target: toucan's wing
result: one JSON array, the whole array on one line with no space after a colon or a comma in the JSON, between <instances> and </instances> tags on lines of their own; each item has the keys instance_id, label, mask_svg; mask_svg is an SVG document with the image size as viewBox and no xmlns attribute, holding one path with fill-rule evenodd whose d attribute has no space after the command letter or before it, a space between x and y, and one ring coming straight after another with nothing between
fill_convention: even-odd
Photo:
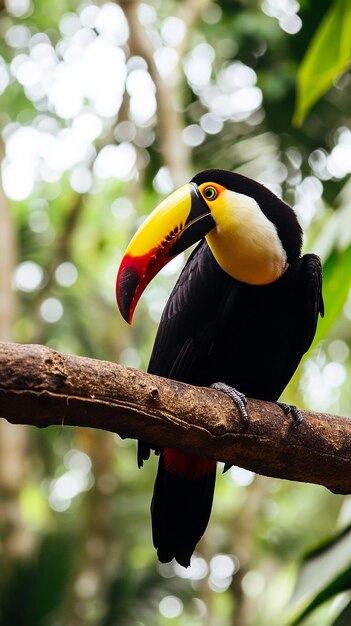
<instances>
[{"instance_id":1,"label":"toucan's wing","mask_svg":"<svg viewBox=\"0 0 351 626\"><path fill-rule=\"evenodd\" d=\"M196 375L193 366L200 353L210 350L219 321L219 317L225 315L226 305L232 297L229 292L236 294L238 283L224 272L217 263L204 239L192 253L179 278L170 296L162 315L150 360L148 372L193 384L197 384Z\"/></svg>"},{"instance_id":2,"label":"toucan's wing","mask_svg":"<svg viewBox=\"0 0 351 626\"><path fill-rule=\"evenodd\" d=\"M303 328L303 334L304 344L302 347L304 353L308 350L313 340L316 330L319 314L324 317L324 306L322 294L322 270L320 258L314 254L306 254L301 258L302 268L303 283L305 291L305 299L307 304L305 322Z\"/></svg>"},{"instance_id":3,"label":"toucan's wing","mask_svg":"<svg viewBox=\"0 0 351 626\"><path fill-rule=\"evenodd\" d=\"M272 381L271 389L268 381L265 382L265 386L269 392L273 391L272 399L277 399L283 391L293 375L303 355L310 347L315 334L319 315L324 316L324 307L322 295L322 270L319 256L312 254L305 254L296 265L296 269L292 270L293 276L286 286L283 298L284 310L280 309L280 316L286 320L280 329L277 321L275 336L276 341L272 343L271 359L269 369L271 373Z\"/></svg>"}]
</instances>

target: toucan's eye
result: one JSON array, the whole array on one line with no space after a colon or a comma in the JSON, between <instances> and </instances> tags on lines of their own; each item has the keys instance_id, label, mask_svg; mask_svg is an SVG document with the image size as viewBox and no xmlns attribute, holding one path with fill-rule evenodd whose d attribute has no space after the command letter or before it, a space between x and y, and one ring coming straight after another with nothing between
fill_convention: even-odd
<instances>
[{"instance_id":1,"label":"toucan's eye","mask_svg":"<svg viewBox=\"0 0 351 626\"><path fill-rule=\"evenodd\" d=\"M217 189L212 186L208 186L204 189L203 193L206 199L210 200L214 200L217 197L218 193Z\"/></svg>"}]
</instances>

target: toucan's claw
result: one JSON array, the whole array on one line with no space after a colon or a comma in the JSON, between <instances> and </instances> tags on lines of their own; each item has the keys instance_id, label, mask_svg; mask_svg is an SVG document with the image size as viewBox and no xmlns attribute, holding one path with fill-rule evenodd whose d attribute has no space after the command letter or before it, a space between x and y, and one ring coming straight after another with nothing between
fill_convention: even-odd
<instances>
[{"instance_id":1,"label":"toucan's claw","mask_svg":"<svg viewBox=\"0 0 351 626\"><path fill-rule=\"evenodd\" d=\"M275 403L284 411L285 415L289 415L290 414L293 418L293 425L295 428L299 426L303 421L304 419L302 413L300 409L294 405L290 405L286 403L279 402Z\"/></svg>"},{"instance_id":2,"label":"toucan's claw","mask_svg":"<svg viewBox=\"0 0 351 626\"><path fill-rule=\"evenodd\" d=\"M221 391L227 394L234 402L240 414L241 418L247 427L249 424L249 417L246 408L247 403L247 399L245 395L241 392L223 382L216 382L211 384L211 388Z\"/></svg>"}]
</instances>

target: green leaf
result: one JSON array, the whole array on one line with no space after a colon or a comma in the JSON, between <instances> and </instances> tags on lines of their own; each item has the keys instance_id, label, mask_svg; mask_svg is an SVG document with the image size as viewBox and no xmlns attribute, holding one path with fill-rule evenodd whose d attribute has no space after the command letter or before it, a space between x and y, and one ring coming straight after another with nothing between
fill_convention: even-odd
<instances>
[{"instance_id":1,"label":"green leaf","mask_svg":"<svg viewBox=\"0 0 351 626\"><path fill-rule=\"evenodd\" d=\"M323 319L319 319L317 330L314 340L313 345L315 345L327 336L334 323L339 316L347 300L351 285L351 274L350 270L351 264L351 245L343 251L333 250L326 261L323 266L323 294L325 309L325 315Z\"/></svg>"},{"instance_id":2,"label":"green leaf","mask_svg":"<svg viewBox=\"0 0 351 626\"><path fill-rule=\"evenodd\" d=\"M297 78L297 100L293 123L300 126L307 113L316 102L329 88L332 84L334 79L347 68L351 59L351 2L347 0L337 0L328 12L316 32L310 44L299 68Z\"/></svg>"},{"instance_id":3,"label":"green leaf","mask_svg":"<svg viewBox=\"0 0 351 626\"><path fill-rule=\"evenodd\" d=\"M304 606L298 615L289 626L295 626L301 622L307 615L331 597L341 592L351 588L351 527L347 526L341 533L306 556L302 565L291 602L295 604L303 602ZM312 599L308 600L313 595Z\"/></svg>"},{"instance_id":4,"label":"green leaf","mask_svg":"<svg viewBox=\"0 0 351 626\"><path fill-rule=\"evenodd\" d=\"M304 618L323 603L337 594L345 591L351 589L351 566L337 577L319 593L317 594L302 612L289 626L296 626L301 623Z\"/></svg>"},{"instance_id":5,"label":"green leaf","mask_svg":"<svg viewBox=\"0 0 351 626\"><path fill-rule=\"evenodd\" d=\"M350 626L351 622L351 601L350 603L346 605L346 606L336 619L332 626Z\"/></svg>"},{"instance_id":6,"label":"green leaf","mask_svg":"<svg viewBox=\"0 0 351 626\"><path fill-rule=\"evenodd\" d=\"M341 533L324 543L304 557L291 603L297 603L306 598L319 592L351 565L351 527L347 526Z\"/></svg>"}]
</instances>

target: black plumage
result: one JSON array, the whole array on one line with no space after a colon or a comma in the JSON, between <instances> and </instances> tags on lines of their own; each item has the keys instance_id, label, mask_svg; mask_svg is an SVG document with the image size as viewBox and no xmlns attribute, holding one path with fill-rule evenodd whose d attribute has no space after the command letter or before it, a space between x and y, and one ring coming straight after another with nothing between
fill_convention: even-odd
<instances>
[{"instance_id":1,"label":"black plumage","mask_svg":"<svg viewBox=\"0 0 351 626\"><path fill-rule=\"evenodd\" d=\"M161 562L169 562L174 558L185 567L189 566L191 556L200 538L203 534L207 526L212 506L212 502L216 476L214 467L212 471L195 478L184 477L167 471L164 464L164 458L161 452L154 489L154 493L151 505L153 541L157 551L158 557Z\"/></svg>"},{"instance_id":2,"label":"black plumage","mask_svg":"<svg viewBox=\"0 0 351 626\"><path fill-rule=\"evenodd\" d=\"M209 386L216 381L222 381L251 397L264 400L277 401L313 339L319 314L323 314L320 259L311 253L300 258L302 234L293 210L262 185L239 175L219 170L207 170L194 177L193 181L198 185L207 181L217 182L229 189L254 198L265 215L275 225L287 257L288 267L284 274L273 283L261 286L248 285L231 277L223 271L216 261L206 241L202 240L192 253L172 292L162 315L148 369L150 373L201 386ZM174 557L184 565L188 565L193 551L207 524L211 509L214 484L214 473L192 481L187 477L173 475L164 466L162 451L152 504L154 541L160 560L167 561ZM149 456L149 445L141 443L139 449L139 465Z\"/></svg>"}]
</instances>

